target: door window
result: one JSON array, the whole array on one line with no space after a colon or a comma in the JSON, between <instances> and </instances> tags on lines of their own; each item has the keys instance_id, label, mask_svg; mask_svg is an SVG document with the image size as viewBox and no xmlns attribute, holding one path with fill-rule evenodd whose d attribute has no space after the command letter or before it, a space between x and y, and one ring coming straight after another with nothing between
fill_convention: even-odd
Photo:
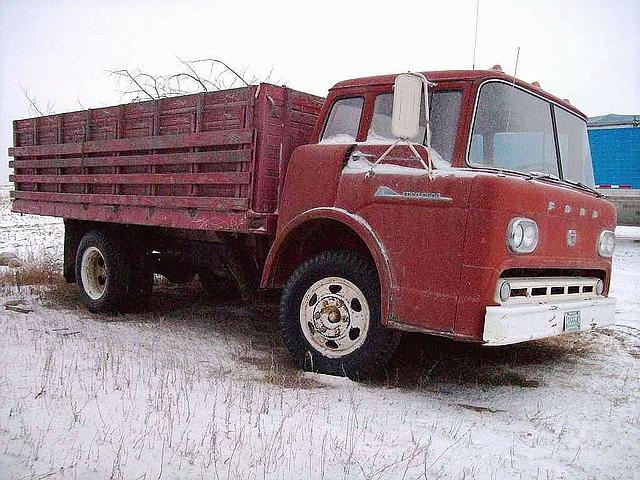
<instances>
[{"instance_id":1,"label":"door window","mask_svg":"<svg viewBox=\"0 0 640 480\"><path fill-rule=\"evenodd\" d=\"M430 96L430 116L432 136L431 145L446 162L451 163L457 131L462 92L457 90L434 92ZM393 135L391 127L393 103L393 94L380 94L375 99L373 115L367 138L367 143L392 143L396 140ZM423 101L421 107L419 130L417 136L410 140L414 143L425 144L426 127Z\"/></svg>"}]
</instances>

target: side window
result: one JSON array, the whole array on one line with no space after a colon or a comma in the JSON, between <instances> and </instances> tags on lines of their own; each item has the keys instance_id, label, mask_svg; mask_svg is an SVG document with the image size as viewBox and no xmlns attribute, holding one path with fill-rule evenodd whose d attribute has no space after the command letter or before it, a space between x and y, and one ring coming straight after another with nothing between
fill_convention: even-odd
<instances>
[{"instance_id":1,"label":"side window","mask_svg":"<svg viewBox=\"0 0 640 480\"><path fill-rule=\"evenodd\" d=\"M322 137L321 143L350 143L355 142L360 122L364 101L364 97L355 97L337 100L334 104L329 115Z\"/></svg>"},{"instance_id":2,"label":"side window","mask_svg":"<svg viewBox=\"0 0 640 480\"><path fill-rule=\"evenodd\" d=\"M578 117L554 105L553 107L555 114L558 138L558 142L563 173L563 178L573 181L577 181L593 187L594 183L593 165L585 121Z\"/></svg>"},{"instance_id":3,"label":"side window","mask_svg":"<svg viewBox=\"0 0 640 480\"><path fill-rule=\"evenodd\" d=\"M388 93L376 95L373 114L367 137L367 142L372 143L392 143L397 139L393 136L392 127L393 94ZM418 133L416 137L411 140L415 143L423 143L425 135L424 102L422 102L420 116L420 124Z\"/></svg>"},{"instance_id":4,"label":"side window","mask_svg":"<svg viewBox=\"0 0 640 480\"><path fill-rule=\"evenodd\" d=\"M431 144L444 160L451 163L457 130L462 94L459 90L432 92L430 99L430 115L432 134ZM367 138L369 143L392 143L395 139L392 133L391 124L393 101L393 94L380 94L375 99L373 116ZM418 134L412 141L416 143L423 144L425 140L426 128L424 117L424 102L422 103L420 118L420 126Z\"/></svg>"}]
</instances>

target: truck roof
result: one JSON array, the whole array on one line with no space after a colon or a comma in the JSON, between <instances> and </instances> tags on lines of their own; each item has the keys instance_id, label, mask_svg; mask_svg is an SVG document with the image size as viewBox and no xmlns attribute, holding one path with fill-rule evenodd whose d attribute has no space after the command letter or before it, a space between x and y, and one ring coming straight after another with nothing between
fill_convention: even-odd
<instances>
[{"instance_id":1,"label":"truck roof","mask_svg":"<svg viewBox=\"0 0 640 480\"><path fill-rule=\"evenodd\" d=\"M421 72L429 80L437 83L439 81L479 81L491 79L497 79L509 82L514 82L514 77L498 70L446 70L444 71L429 71ZM335 90L358 87L392 85L397 77L398 73L391 74L350 79L336 83L330 90ZM558 104L575 113L586 120L587 116L571 104L568 100L557 97L551 94L540 87L516 78L515 83L520 86L530 90L547 99Z\"/></svg>"}]
</instances>

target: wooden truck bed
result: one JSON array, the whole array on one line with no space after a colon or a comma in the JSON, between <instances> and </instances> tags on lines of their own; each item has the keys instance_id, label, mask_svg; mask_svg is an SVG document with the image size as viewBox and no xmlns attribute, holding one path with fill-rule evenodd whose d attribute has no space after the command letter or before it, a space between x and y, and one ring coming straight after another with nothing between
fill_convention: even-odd
<instances>
[{"instance_id":1,"label":"wooden truck bed","mask_svg":"<svg viewBox=\"0 0 640 480\"><path fill-rule=\"evenodd\" d=\"M14 121L14 146L8 153L15 158L10 164L14 171L13 211L83 220L190 229L274 234L280 189L288 160L294 148L309 141L324 99L283 87L262 84L238 89L197 94Z\"/></svg>"}]
</instances>

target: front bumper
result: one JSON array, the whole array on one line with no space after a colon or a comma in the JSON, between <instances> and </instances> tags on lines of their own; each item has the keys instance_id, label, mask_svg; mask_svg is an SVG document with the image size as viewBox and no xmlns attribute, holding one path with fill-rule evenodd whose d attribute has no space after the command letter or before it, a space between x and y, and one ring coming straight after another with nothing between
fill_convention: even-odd
<instances>
[{"instance_id":1,"label":"front bumper","mask_svg":"<svg viewBox=\"0 0 640 480\"><path fill-rule=\"evenodd\" d=\"M490 346L505 345L554 336L577 331L584 331L612 324L614 320L616 302L614 298L596 298L585 300L552 303L544 303L532 305L490 306L486 309L483 337L484 344ZM565 313L574 316L575 312L579 312L580 318L580 328L572 332L565 331Z\"/></svg>"}]
</instances>

